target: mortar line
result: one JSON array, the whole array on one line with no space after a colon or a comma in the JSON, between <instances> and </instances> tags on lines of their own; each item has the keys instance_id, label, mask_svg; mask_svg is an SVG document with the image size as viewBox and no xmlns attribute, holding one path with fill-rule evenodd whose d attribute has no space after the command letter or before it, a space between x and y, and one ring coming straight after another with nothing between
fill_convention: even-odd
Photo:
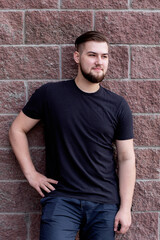
<instances>
[{"instance_id":1,"label":"mortar line","mask_svg":"<svg viewBox=\"0 0 160 240\"><path fill-rule=\"evenodd\" d=\"M128 80L131 80L131 46L129 46L128 49Z\"/></svg>"},{"instance_id":2,"label":"mortar line","mask_svg":"<svg viewBox=\"0 0 160 240\"><path fill-rule=\"evenodd\" d=\"M60 44L59 49L59 80L62 80L62 47Z\"/></svg>"},{"instance_id":3,"label":"mortar line","mask_svg":"<svg viewBox=\"0 0 160 240\"><path fill-rule=\"evenodd\" d=\"M62 6L61 2L62 4L61 0L59 0L58 3L58 8L60 11L61 8L61 4Z\"/></svg>"},{"instance_id":4,"label":"mortar line","mask_svg":"<svg viewBox=\"0 0 160 240\"><path fill-rule=\"evenodd\" d=\"M57 48L61 45L63 47L75 46L74 45L73 43L63 44L49 44L45 43L47 44L12 44L14 45L4 44L0 45L0 47L5 47L3 48L8 47L57 47ZM146 48L151 47L160 47L160 44L159 43L155 44L137 44L121 43L122 44L118 43L110 43L110 46L114 47L119 46L134 47L142 47Z\"/></svg>"},{"instance_id":5,"label":"mortar line","mask_svg":"<svg viewBox=\"0 0 160 240\"><path fill-rule=\"evenodd\" d=\"M27 212L25 216L25 219L27 223L26 222L27 234L27 240L30 240L30 229L31 223L30 214Z\"/></svg>"},{"instance_id":6,"label":"mortar line","mask_svg":"<svg viewBox=\"0 0 160 240\"><path fill-rule=\"evenodd\" d=\"M34 147L29 146L29 149L32 150L45 150L45 145L41 145L43 146L32 146ZM7 147L0 147L0 150L11 150L13 149L9 146ZM18 114L17 112L16 117Z\"/></svg>"},{"instance_id":7,"label":"mortar line","mask_svg":"<svg viewBox=\"0 0 160 240\"><path fill-rule=\"evenodd\" d=\"M160 150L160 146L134 146L134 149L141 150ZM30 146L30 150L45 150L45 146ZM0 147L0 150L6 151L11 150L13 149L10 147Z\"/></svg>"},{"instance_id":8,"label":"mortar line","mask_svg":"<svg viewBox=\"0 0 160 240\"><path fill-rule=\"evenodd\" d=\"M58 79L46 79L48 78L44 79L33 79L29 78L31 79L1 79L0 82L2 83L3 82L7 83L8 82L19 82L26 81L26 83L29 82L33 82L31 81L38 82L42 82L47 81L54 82L61 81Z\"/></svg>"},{"instance_id":9,"label":"mortar line","mask_svg":"<svg viewBox=\"0 0 160 240\"><path fill-rule=\"evenodd\" d=\"M133 113L133 116L159 116L160 114L160 113Z\"/></svg>"},{"instance_id":10,"label":"mortar line","mask_svg":"<svg viewBox=\"0 0 160 240\"><path fill-rule=\"evenodd\" d=\"M0 79L0 83L14 82L20 82L25 81L26 83L33 82L33 81L36 82L53 82L66 81L70 80L70 78L66 79L68 78L63 78L61 79L28 79L30 80L26 79ZM136 83L137 82L159 82L160 80L160 79L134 79L130 78L132 79L124 78L124 79L122 78L116 79L112 78L114 79L104 79L103 83L104 82L108 82L106 81L111 82L109 81L118 82L130 82L128 83L132 82ZM14 114L16 113L11 113Z\"/></svg>"},{"instance_id":11,"label":"mortar line","mask_svg":"<svg viewBox=\"0 0 160 240\"><path fill-rule=\"evenodd\" d=\"M132 9L131 2L131 0L128 0L128 9Z\"/></svg>"},{"instance_id":12,"label":"mortar line","mask_svg":"<svg viewBox=\"0 0 160 240\"><path fill-rule=\"evenodd\" d=\"M0 215L27 215L27 214L31 215L36 214L40 214L41 216L41 211L37 212L36 211L34 212L26 212L28 213L24 212L0 212ZM152 211L147 210L149 211L134 211L132 212L133 214L138 213L138 214L145 213L159 213L160 215L160 211L156 210L158 211L155 210L155 211L150 210Z\"/></svg>"},{"instance_id":13,"label":"mortar line","mask_svg":"<svg viewBox=\"0 0 160 240\"><path fill-rule=\"evenodd\" d=\"M41 214L41 212L0 212L0 215L25 215L25 216L29 214L29 215L36 214Z\"/></svg>"},{"instance_id":14,"label":"mortar line","mask_svg":"<svg viewBox=\"0 0 160 240\"><path fill-rule=\"evenodd\" d=\"M143 78L141 79L136 79L132 78L130 79L126 78L128 79L124 78L121 78L117 79L119 78L115 79L114 78L112 79L104 79L104 81L111 81L124 82L128 82L126 81L131 82L140 82L151 81L155 82L153 81L158 81L159 83L160 79L160 78L158 79L152 79L154 78L150 79Z\"/></svg>"},{"instance_id":15,"label":"mortar line","mask_svg":"<svg viewBox=\"0 0 160 240\"><path fill-rule=\"evenodd\" d=\"M24 81L25 90L26 96L26 103L28 100L28 82L26 81Z\"/></svg>"},{"instance_id":16,"label":"mortar line","mask_svg":"<svg viewBox=\"0 0 160 240\"><path fill-rule=\"evenodd\" d=\"M25 20L25 10L23 13L23 32L22 30L23 38L23 44L25 44L25 39L26 41L25 36L26 29Z\"/></svg>"},{"instance_id":17,"label":"mortar line","mask_svg":"<svg viewBox=\"0 0 160 240\"><path fill-rule=\"evenodd\" d=\"M0 183L28 183L28 181L24 179L25 180L14 179L10 180L12 179L8 180L6 179L4 180L0 180ZM160 182L160 179L136 179L137 184L139 182Z\"/></svg>"},{"instance_id":18,"label":"mortar line","mask_svg":"<svg viewBox=\"0 0 160 240\"><path fill-rule=\"evenodd\" d=\"M107 12L105 13L110 12L124 12L128 13L126 12L131 13L129 12L138 13L136 12L143 13L150 13L154 12L155 13L159 13L160 11L160 9L136 9L130 8L132 9L94 9L95 12ZM85 10L86 11L88 10L82 9L81 11ZM91 9L88 9L89 12ZM79 8L78 10L80 10ZM65 11L67 11L66 9ZM76 12L76 9L75 10Z\"/></svg>"},{"instance_id":19,"label":"mortar line","mask_svg":"<svg viewBox=\"0 0 160 240\"><path fill-rule=\"evenodd\" d=\"M13 179L11 180L0 180L0 183L28 183L28 181L26 180L21 180L15 179L17 180Z\"/></svg>"},{"instance_id":20,"label":"mortar line","mask_svg":"<svg viewBox=\"0 0 160 240\"><path fill-rule=\"evenodd\" d=\"M0 113L0 116L17 116L18 112L16 113Z\"/></svg>"},{"instance_id":21,"label":"mortar line","mask_svg":"<svg viewBox=\"0 0 160 240\"><path fill-rule=\"evenodd\" d=\"M51 44L45 43L47 44L42 43L44 44L11 44L13 45L8 44L4 44L0 45L0 47L25 47L23 46L30 47L52 47L50 46L55 47L59 47L61 45L63 47L74 46L74 43L57 44ZM131 43L133 44L127 43L110 43L110 44L112 47L117 46L128 46L126 47L132 46L137 47L135 46L140 47L146 47L144 48L151 47L157 47L159 46L160 48L160 43L156 44L141 44L135 43L137 44Z\"/></svg>"},{"instance_id":22,"label":"mortar line","mask_svg":"<svg viewBox=\"0 0 160 240\"><path fill-rule=\"evenodd\" d=\"M61 80L57 79L46 79L48 78L42 79L35 79L29 78L31 79L0 79L0 83L6 82L5 83L13 82L13 81L15 82L19 82L26 81L26 83L29 82L41 82L45 81L52 82L65 81L70 80L70 78L66 79L68 78L62 78ZM160 77L159 79L145 79L147 78L138 79L130 78L132 79L124 78L112 78L114 79L108 78L110 79L106 79L102 80L105 82L106 81L123 82L145 82L149 81L154 82L158 82L160 81Z\"/></svg>"},{"instance_id":23,"label":"mortar line","mask_svg":"<svg viewBox=\"0 0 160 240\"><path fill-rule=\"evenodd\" d=\"M139 182L160 182L160 179L136 179L137 184Z\"/></svg>"},{"instance_id":24,"label":"mortar line","mask_svg":"<svg viewBox=\"0 0 160 240\"><path fill-rule=\"evenodd\" d=\"M85 9L86 8L78 9L64 9L66 8L62 9L63 8L57 9L59 8L42 9L36 8L38 9L31 8L33 9L24 9L26 10L22 9L0 9L0 12L22 12L26 11L31 12L38 11L43 12L47 11L54 12L65 12L63 11L68 12L90 12L94 10L94 11L99 12L135 12L150 13L154 12L155 13L159 13L160 11L160 9L144 9L146 8L139 9L135 9L131 8L127 9L105 9L101 8L93 9L95 8Z\"/></svg>"},{"instance_id":25,"label":"mortar line","mask_svg":"<svg viewBox=\"0 0 160 240\"><path fill-rule=\"evenodd\" d=\"M160 211L156 210L158 211L154 210L156 211L134 211L131 213L139 213L137 214L146 213L160 213Z\"/></svg>"},{"instance_id":26,"label":"mortar line","mask_svg":"<svg viewBox=\"0 0 160 240\"><path fill-rule=\"evenodd\" d=\"M95 11L93 11L93 15L92 19L93 23L93 27L92 30L95 30L95 19L96 15L95 17Z\"/></svg>"},{"instance_id":27,"label":"mortar line","mask_svg":"<svg viewBox=\"0 0 160 240\"><path fill-rule=\"evenodd\" d=\"M158 147L154 146L134 146L134 149L141 150L160 150L160 145L159 147L157 146Z\"/></svg>"}]
</instances>

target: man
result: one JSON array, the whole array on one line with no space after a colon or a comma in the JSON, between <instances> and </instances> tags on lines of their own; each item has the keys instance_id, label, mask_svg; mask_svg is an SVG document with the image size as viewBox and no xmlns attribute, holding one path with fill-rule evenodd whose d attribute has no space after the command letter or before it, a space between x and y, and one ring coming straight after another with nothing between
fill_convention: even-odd
<instances>
[{"instance_id":1,"label":"man","mask_svg":"<svg viewBox=\"0 0 160 240\"><path fill-rule=\"evenodd\" d=\"M108 66L108 43L106 38L103 34L94 31L90 31L77 38L75 44L76 49L74 53L74 59L78 66L78 73L76 79L54 83L48 83L37 89L11 126L9 135L12 146L23 172L30 185L35 188L42 197L41 201L43 209L41 223L40 240L52 240L75 239L76 233L80 228L80 238L83 240L114 240L114 232L121 233L125 233L128 229L131 223L131 209L132 199L135 181L135 159L133 147L133 138L132 119L131 112L125 100L121 97L100 86L100 82L104 79ZM36 171L30 156L26 134L31 129L41 120L44 122L45 139L46 147L46 167L47 175L45 176ZM113 142L116 143L118 158L118 178L116 172L116 164L113 155Z\"/></svg>"}]
</instances>

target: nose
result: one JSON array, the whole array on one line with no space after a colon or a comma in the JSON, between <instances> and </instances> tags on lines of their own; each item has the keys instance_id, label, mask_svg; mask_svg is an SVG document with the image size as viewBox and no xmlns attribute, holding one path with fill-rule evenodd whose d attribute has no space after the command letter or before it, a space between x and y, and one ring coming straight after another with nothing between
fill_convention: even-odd
<instances>
[{"instance_id":1,"label":"nose","mask_svg":"<svg viewBox=\"0 0 160 240\"><path fill-rule=\"evenodd\" d=\"M101 56L97 56L96 60L96 64L100 64L98 65L102 64L102 60Z\"/></svg>"}]
</instances>

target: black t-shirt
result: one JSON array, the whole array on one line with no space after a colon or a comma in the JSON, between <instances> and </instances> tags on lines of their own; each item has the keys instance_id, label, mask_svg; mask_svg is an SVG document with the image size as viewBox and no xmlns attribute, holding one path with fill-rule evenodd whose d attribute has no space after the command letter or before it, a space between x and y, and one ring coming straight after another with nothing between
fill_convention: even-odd
<instances>
[{"instance_id":1,"label":"black t-shirt","mask_svg":"<svg viewBox=\"0 0 160 240\"><path fill-rule=\"evenodd\" d=\"M113 153L113 142L116 140L124 140L133 138L132 115L129 107L126 101L120 96L102 87L95 93L85 93L78 88L74 80L69 80L55 83L48 83L37 89L23 109L24 114L31 118L37 119L41 119L44 123L46 151L46 169L47 177L55 179L59 181L54 192L49 193L54 196L64 196L104 203L113 204L118 204L119 200L118 179L116 173L116 168Z\"/></svg>"}]
</instances>

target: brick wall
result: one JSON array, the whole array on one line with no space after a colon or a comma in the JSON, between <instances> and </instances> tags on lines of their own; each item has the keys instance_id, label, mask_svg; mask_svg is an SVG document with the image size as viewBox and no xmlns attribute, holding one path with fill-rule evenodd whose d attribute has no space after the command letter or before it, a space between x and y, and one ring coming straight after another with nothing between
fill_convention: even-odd
<instances>
[{"instance_id":1,"label":"brick wall","mask_svg":"<svg viewBox=\"0 0 160 240\"><path fill-rule=\"evenodd\" d=\"M98 30L106 33L111 44L111 54L108 74L102 85L127 98L134 115L135 141L135 146L137 166L137 176L136 187L133 204L133 225L125 236L117 236L116 240L158 240L158 216L160 208L160 189L158 168L160 152L160 133L159 129L160 115L160 0L92 0L88 1L84 0L28 0L24 1L18 0L0 0L0 190L0 240L38 240L40 212L39 196L28 184L24 178L13 154L8 139L8 130L11 123L31 95L35 88L46 82L73 78L76 74L76 67L72 59L73 43L78 35L88 30ZM34 163L39 171L44 172L44 144L42 130L40 123L34 130L29 133L29 141Z\"/></svg>"}]
</instances>

